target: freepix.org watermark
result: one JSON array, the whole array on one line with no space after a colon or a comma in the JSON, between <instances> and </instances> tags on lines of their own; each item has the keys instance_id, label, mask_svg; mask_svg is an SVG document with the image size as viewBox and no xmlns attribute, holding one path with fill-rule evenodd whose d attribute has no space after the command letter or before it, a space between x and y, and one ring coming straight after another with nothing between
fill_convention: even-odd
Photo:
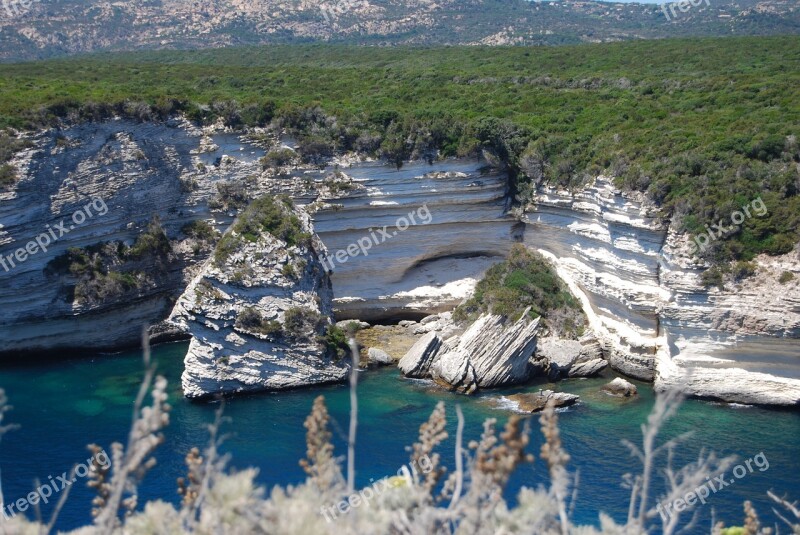
<instances>
[{"instance_id":1,"label":"freepix.org watermark","mask_svg":"<svg viewBox=\"0 0 800 535\"><path fill-rule=\"evenodd\" d=\"M100 198L95 198L81 209L74 212L69 219L63 219L58 223L52 226L46 225L44 232L30 241L24 246L9 254L0 254L0 266L7 272L24 262L30 257L40 252L47 252L49 247L78 226L83 224L88 220L98 215L103 217L108 211L108 205Z\"/></svg>"},{"instance_id":2,"label":"freepix.org watermark","mask_svg":"<svg viewBox=\"0 0 800 535\"><path fill-rule=\"evenodd\" d=\"M741 210L733 212L730 217L731 225L727 225L722 219L717 224L705 226L707 232L695 235L691 253L693 254L699 251L705 251L712 242L725 237L739 230L741 224L747 219L754 217L762 217L768 213L767 208L762 199L759 197L750 203L741 207Z\"/></svg>"},{"instance_id":3,"label":"freepix.org watermark","mask_svg":"<svg viewBox=\"0 0 800 535\"><path fill-rule=\"evenodd\" d=\"M420 474L427 474L433 470L433 463L427 455L422 455L417 462L402 466L394 477L384 478L361 490L351 495L337 504L321 508L320 513L330 523L337 519L339 514L345 515L355 508L359 508L363 505L370 506L370 501L390 488L414 485L414 476Z\"/></svg>"},{"instance_id":4,"label":"freepix.org watermark","mask_svg":"<svg viewBox=\"0 0 800 535\"><path fill-rule=\"evenodd\" d=\"M682 13L688 12L692 7L696 7L700 5L704 2L710 7L710 0L681 0L676 2L666 3L661 3L660 6L668 22L677 17L676 8ZM668 6L672 14L672 19L667 10Z\"/></svg>"},{"instance_id":5,"label":"freepix.org watermark","mask_svg":"<svg viewBox=\"0 0 800 535\"><path fill-rule=\"evenodd\" d=\"M106 469L111 467L111 460L104 450L100 450L83 463L77 465L69 472L65 472L57 476L48 475L48 480L26 496L6 505L0 504L3 520L9 520L19 513L24 513L29 507L38 505L40 503L48 504L50 499L68 487L77 482L78 478L85 478L99 467Z\"/></svg>"},{"instance_id":6,"label":"freepix.org watermark","mask_svg":"<svg viewBox=\"0 0 800 535\"><path fill-rule=\"evenodd\" d=\"M425 225L431 223L433 216L425 203L419 209L401 217L395 222L395 226L391 228L387 225L380 229L369 229L369 235L363 237L348 246L321 260L323 267L330 272L334 271L335 263L344 264L351 258L361 255L366 257L373 246L379 245L406 230L412 225L421 224Z\"/></svg>"},{"instance_id":7,"label":"freepix.org watermark","mask_svg":"<svg viewBox=\"0 0 800 535\"><path fill-rule=\"evenodd\" d=\"M665 522L676 512L680 513L694 506L698 503L705 505L706 501L710 496L750 474L754 472L753 464L761 473L769 469L769 462L764 453L760 452L752 458L748 459L734 467L732 471L733 477L729 477L724 473L712 479L708 477L706 482L687 493L681 498L665 504L659 502L657 510Z\"/></svg>"}]
</instances>

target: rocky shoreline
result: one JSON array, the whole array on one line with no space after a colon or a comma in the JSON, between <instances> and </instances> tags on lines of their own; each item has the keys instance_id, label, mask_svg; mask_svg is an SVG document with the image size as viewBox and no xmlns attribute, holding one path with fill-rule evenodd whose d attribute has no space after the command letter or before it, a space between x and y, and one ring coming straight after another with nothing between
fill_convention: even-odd
<instances>
[{"instance_id":1,"label":"rocky shoreline","mask_svg":"<svg viewBox=\"0 0 800 535\"><path fill-rule=\"evenodd\" d=\"M504 173L473 162L444 162L436 174L416 163L399 172L353 157L338 160L344 173L294 163L278 169L222 153L216 135L237 135L218 125L200 130L181 118L163 123L135 123L118 120L32 134L33 147L20 152L12 162L21 177L15 188L0 193L0 248L12 249L72 214L90 198L101 197L109 212L75 228L41 254L0 275L0 325L3 354L70 349L105 350L135 345L142 325L151 323L154 342L192 336L184 388L189 397L344 380L346 365L326 360L316 342L278 342L237 324L237 314L252 307L264 321L284 324L287 309L304 307L332 324L333 318L397 324L404 320L424 346L400 367L407 376L430 376L449 388L463 392L521 382L535 374L558 378L597 374L607 365L621 374L655 383L657 389L680 385L689 395L740 403L792 406L800 404L800 283L777 281L782 272L800 273L797 251L781 257L758 257L756 274L721 290L704 288L700 276L706 268L689 254L688 238L676 232L641 195L619 193L605 176L577 193L540 186L529 205L509 214ZM468 326L453 326L444 314L468 296L483 273L518 241L548 258L587 314L590 334L582 340L560 341L539 334L533 322L519 325L487 316ZM235 257L247 270L215 265L213 258L220 238L253 199L280 193L292 195L307 234L318 236L312 248L298 249L262 237ZM360 260L337 266L333 273L318 264L322 248L342 250L372 228L393 224L399 217L420 206L423 198L432 212L431 225L413 225ZM160 249L151 240L154 217L169 246ZM289 254L306 262L294 279L287 267ZM92 257L103 265L96 272L75 266ZM198 289L218 292L223 298L198 297ZM278 138L266 142L271 148L284 145Z\"/></svg>"}]
</instances>

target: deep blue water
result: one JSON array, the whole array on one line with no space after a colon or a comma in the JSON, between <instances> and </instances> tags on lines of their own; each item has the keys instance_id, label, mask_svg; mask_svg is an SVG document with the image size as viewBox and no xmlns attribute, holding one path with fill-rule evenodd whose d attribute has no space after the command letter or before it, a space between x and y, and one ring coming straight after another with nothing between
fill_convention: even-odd
<instances>
[{"instance_id":1,"label":"deep blue water","mask_svg":"<svg viewBox=\"0 0 800 535\"><path fill-rule=\"evenodd\" d=\"M43 481L61 474L90 456L85 445L94 441L109 450L112 441L125 441L131 416L132 402L143 371L138 352L0 367L0 382L14 406L4 423L19 423L22 428L6 435L0 447L0 464L6 504L29 493L36 478ZM690 399L667 428L665 437L691 431L696 432L680 451L680 460L691 460L703 446L722 454L738 454L743 461L763 452L769 462L769 470L752 472L712 497L702 509L704 533L713 511L729 525L741 524L743 500L752 499L763 519L774 521L765 493L768 488L800 499L800 413L747 407L735 408ZM598 390L607 379L562 381L557 388L582 395L582 403L560 415L563 444L572 456L571 470L580 469L580 483L575 518L582 523L596 523L600 509L621 521L627 513L628 491L621 486L623 475L637 466L620 440L626 438L639 443L641 429L654 397L648 385L640 384L640 399L626 402L599 394ZM478 439L483 419L493 416L503 421L509 413L494 407L490 400L521 389L492 392L471 399L443 392L421 382L402 379L394 368L365 372L360 375L360 415L357 448L357 476L360 484L395 473L409 458L404 446L412 444L421 425L439 399L447 402L450 436L442 450L444 462L452 467L455 430L454 403L462 403L467 421L464 440ZM222 449L231 453L234 468L259 467L259 480L266 485L297 483L305 477L297 462L305 453L303 421L317 395L324 394L341 431L347 428L349 406L348 391L343 385L242 397L228 401L225 414L233 419L226 430L232 434ZM184 474L184 455L193 446L204 446L207 440L206 427L218 405L190 403L182 398L179 381L186 344L168 344L153 349L161 371L170 381L172 412L166 439L157 456L159 464L149 473L140 489L140 502L157 497L178 502L175 480ZM90 522L91 493L80 480L61 514L58 528L69 529ZM547 482L544 465L539 461L516 472L508 491L511 498L522 485L532 486ZM537 459L542 440L534 421L531 448ZM334 430L338 455L345 455L343 434ZM49 505L42 512L49 516Z\"/></svg>"}]
</instances>

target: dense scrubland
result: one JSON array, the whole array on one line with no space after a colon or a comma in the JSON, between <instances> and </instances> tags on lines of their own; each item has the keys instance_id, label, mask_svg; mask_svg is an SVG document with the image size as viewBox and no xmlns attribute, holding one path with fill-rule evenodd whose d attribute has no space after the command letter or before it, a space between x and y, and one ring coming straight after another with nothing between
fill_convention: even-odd
<instances>
[{"instance_id":1,"label":"dense scrubland","mask_svg":"<svg viewBox=\"0 0 800 535\"><path fill-rule=\"evenodd\" d=\"M162 120L179 111L200 124L221 119L229 126L272 125L297 135L305 161L319 162L335 153L352 150L379 155L399 165L408 159L484 154L492 163L508 166L519 201L524 203L533 185L546 182L576 189L599 173L613 174L621 188L644 191L688 232L697 234L760 195L769 215L748 220L733 237L715 242L703 255L710 262L747 261L759 253L785 254L797 243L800 218L800 147L796 138L800 117L800 37L767 37L669 40L550 48L538 47L363 48L314 45L261 47L183 52L173 51L98 55L66 60L0 66L0 126L28 129L70 121L100 120L116 115L141 120Z\"/></svg>"}]
</instances>

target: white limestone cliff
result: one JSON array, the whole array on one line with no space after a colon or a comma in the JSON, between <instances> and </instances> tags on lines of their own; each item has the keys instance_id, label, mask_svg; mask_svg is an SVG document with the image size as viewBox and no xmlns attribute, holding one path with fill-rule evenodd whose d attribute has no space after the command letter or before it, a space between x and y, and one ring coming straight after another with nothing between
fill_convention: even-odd
<instances>
[{"instance_id":1,"label":"white limestone cliff","mask_svg":"<svg viewBox=\"0 0 800 535\"><path fill-rule=\"evenodd\" d=\"M320 264L318 254L324 247L318 242L312 247L304 245L292 246L264 231L255 243L242 238L239 248L221 263L211 258L179 299L169 321L192 336L186 357L182 381L184 395L191 398L254 391L284 389L345 380L349 367L346 360L331 354L320 338L332 321L332 292L329 278ZM312 232L310 222L304 220L305 231Z\"/></svg>"},{"instance_id":2,"label":"white limestone cliff","mask_svg":"<svg viewBox=\"0 0 800 535\"><path fill-rule=\"evenodd\" d=\"M691 395L733 402L792 406L800 404L800 285L795 281L780 285L778 278L785 271L799 273L800 263L797 251L776 259L763 255L757 258L758 273L738 284L728 283L725 290L703 288L699 278L704 269L689 252L688 238L669 228L643 196L620 193L602 176L592 185L576 193L543 188L526 214L525 244L549 258L572 291L581 301L592 331L598 336L611 367L634 378L654 381L657 388L679 386Z\"/></svg>"}]
</instances>

